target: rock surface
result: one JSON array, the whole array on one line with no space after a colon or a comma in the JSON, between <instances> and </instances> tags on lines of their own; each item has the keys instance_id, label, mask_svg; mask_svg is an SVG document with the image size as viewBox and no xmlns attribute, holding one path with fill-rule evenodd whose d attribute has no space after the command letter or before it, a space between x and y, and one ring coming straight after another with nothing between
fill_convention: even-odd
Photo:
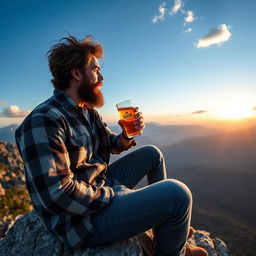
<instances>
[{"instance_id":1,"label":"rock surface","mask_svg":"<svg viewBox=\"0 0 256 256\"><path fill-rule=\"evenodd\" d=\"M4 196L5 190L7 188L11 189L15 186L20 185L25 185L25 179L23 162L20 156L18 149L16 145L8 142L2 141L0 141L0 194Z\"/></svg>"},{"instance_id":2,"label":"rock surface","mask_svg":"<svg viewBox=\"0 0 256 256\"><path fill-rule=\"evenodd\" d=\"M23 216L17 216L16 221L9 229L7 235L0 240L0 255L3 256L28 256L32 255L37 256L90 256L94 255L97 256L153 256L154 252L154 247L152 241L153 236L151 230L133 237L121 242L112 244L113 245L102 247L70 250L56 238L56 237L49 233L41 222L34 210ZM205 231L196 230L193 236L188 242L194 244L204 247L208 252L210 256L229 256L228 250L224 242L218 238L210 239L210 233Z\"/></svg>"},{"instance_id":3,"label":"rock surface","mask_svg":"<svg viewBox=\"0 0 256 256\"><path fill-rule=\"evenodd\" d=\"M16 145L5 141L0 141L0 153L1 151L0 158L0 162L5 164L11 167L11 169L23 169L23 162L19 154L19 153L18 149Z\"/></svg>"}]
</instances>

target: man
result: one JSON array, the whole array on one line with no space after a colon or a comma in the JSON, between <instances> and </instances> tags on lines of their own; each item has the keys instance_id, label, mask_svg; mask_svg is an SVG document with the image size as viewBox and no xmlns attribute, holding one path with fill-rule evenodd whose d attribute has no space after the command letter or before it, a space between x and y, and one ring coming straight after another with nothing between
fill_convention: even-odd
<instances>
[{"instance_id":1,"label":"man","mask_svg":"<svg viewBox=\"0 0 256 256\"><path fill-rule=\"evenodd\" d=\"M110 153L118 154L136 145L135 139L127 137L121 120L119 124L123 130L121 134L112 133L95 108L103 106L104 100L101 90L103 82L98 59L103 57L103 47L88 36L82 42L71 36L60 40L48 53L48 59L54 87L54 95L38 106L28 115L16 131L16 141L21 155L24 160L26 183L35 210L47 229L70 248L101 246L106 245L123 240L153 228L156 251L156 255L180 255L195 256L208 255L204 249L186 244L187 238L192 235L192 228L189 232L192 206L192 196L185 184L173 179L167 179L164 159L160 150L154 146L145 146L134 151L109 165ZM136 120L134 124L139 131L145 127L141 112L136 108ZM136 190L132 189L146 174L149 186Z\"/></svg>"}]
</instances>

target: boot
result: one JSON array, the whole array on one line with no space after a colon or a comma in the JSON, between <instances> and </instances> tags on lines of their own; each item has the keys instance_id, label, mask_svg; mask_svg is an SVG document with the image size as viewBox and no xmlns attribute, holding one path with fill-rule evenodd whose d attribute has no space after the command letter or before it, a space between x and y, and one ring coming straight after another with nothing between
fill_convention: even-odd
<instances>
[{"instance_id":1,"label":"boot","mask_svg":"<svg viewBox=\"0 0 256 256\"><path fill-rule=\"evenodd\" d=\"M189 244L186 244L186 252L185 256L208 256L208 255L207 251L203 248L193 245Z\"/></svg>"}]
</instances>

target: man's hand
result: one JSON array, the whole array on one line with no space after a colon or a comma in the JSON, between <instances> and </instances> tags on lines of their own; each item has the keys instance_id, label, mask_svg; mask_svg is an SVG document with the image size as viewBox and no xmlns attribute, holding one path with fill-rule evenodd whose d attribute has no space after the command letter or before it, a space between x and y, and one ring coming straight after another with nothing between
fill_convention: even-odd
<instances>
[{"instance_id":1,"label":"man's hand","mask_svg":"<svg viewBox=\"0 0 256 256\"><path fill-rule=\"evenodd\" d=\"M141 112L138 112L139 108L137 107L134 108L135 114L135 118L136 120L134 121L135 129L138 130L143 130L145 128L144 119ZM124 128L123 121L121 120L119 120L118 123L122 129L125 135L127 135Z\"/></svg>"}]
</instances>

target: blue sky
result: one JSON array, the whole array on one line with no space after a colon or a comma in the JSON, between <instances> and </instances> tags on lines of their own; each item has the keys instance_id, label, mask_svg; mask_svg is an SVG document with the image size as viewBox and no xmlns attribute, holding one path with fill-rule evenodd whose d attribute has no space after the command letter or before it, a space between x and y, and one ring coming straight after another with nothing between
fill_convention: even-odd
<instances>
[{"instance_id":1,"label":"blue sky","mask_svg":"<svg viewBox=\"0 0 256 256\"><path fill-rule=\"evenodd\" d=\"M52 95L53 88L50 82L51 76L48 67L46 53L54 43L69 33L81 39L90 34L105 47L105 57L102 73L104 77L103 92L106 104L98 110L106 121L118 122L118 115L114 104L130 98L134 104L139 106L145 117L145 121L155 121L163 123L195 123L213 119L249 116L256 117L256 110L251 109L256 106L256 76L255 25L254 12L256 8L256 1L228 0L170 0L166 1L150 0L107 0L89 1L83 0L63 1L27 1L1 1L0 16L1 44L0 51L0 126L8 124L21 122L28 111ZM234 110L242 115L234 115Z\"/></svg>"}]
</instances>

